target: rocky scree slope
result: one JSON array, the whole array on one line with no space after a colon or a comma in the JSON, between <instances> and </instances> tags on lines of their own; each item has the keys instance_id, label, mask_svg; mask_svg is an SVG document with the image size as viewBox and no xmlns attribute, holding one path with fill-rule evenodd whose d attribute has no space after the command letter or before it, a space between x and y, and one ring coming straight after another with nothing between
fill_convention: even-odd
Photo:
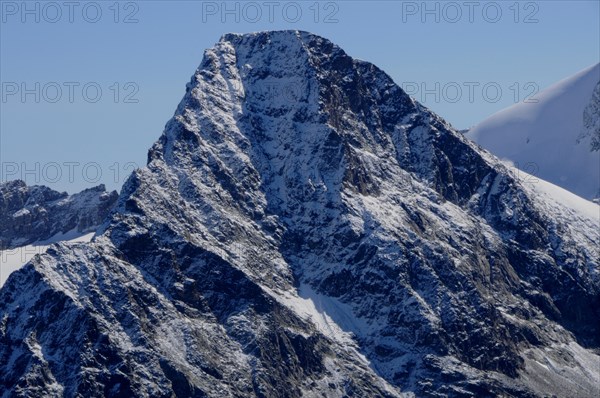
<instances>
[{"instance_id":1,"label":"rocky scree slope","mask_svg":"<svg viewBox=\"0 0 600 398\"><path fill-rule=\"evenodd\" d=\"M595 396L598 391L598 349L600 345L598 219L547 198L541 198L497 160L412 99L375 65L354 59L328 40L306 32L284 31L243 35L227 34L210 50L187 86L186 93L160 139L149 151L147 167L136 171L125 184L112 215L91 244L57 244L10 277L0 293L0 388L6 396L49 395L77 396L316 397L494 397Z\"/></svg>"}]
</instances>

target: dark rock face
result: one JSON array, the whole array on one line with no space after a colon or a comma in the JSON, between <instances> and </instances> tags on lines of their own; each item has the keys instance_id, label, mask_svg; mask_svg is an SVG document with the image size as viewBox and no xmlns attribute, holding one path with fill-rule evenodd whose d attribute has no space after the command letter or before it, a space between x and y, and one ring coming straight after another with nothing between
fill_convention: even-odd
<instances>
[{"instance_id":1,"label":"dark rock face","mask_svg":"<svg viewBox=\"0 0 600 398\"><path fill-rule=\"evenodd\" d=\"M100 225L108 215L116 202L118 195L116 191L108 193L103 185L88 189L70 196L64 192L60 193L44 186L34 186L28 187L21 179L0 184L0 247L4 249L26 245L34 242L47 240L57 234L64 233L74 230L80 233L92 231Z\"/></svg>"},{"instance_id":2,"label":"dark rock face","mask_svg":"<svg viewBox=\"0 0 600 398\"><path fill-rule=\"evenodd\" d=\"M226 36L206 54L165 132L149 152L147 167L134 173L123 188L113 213L94 243L57 245L13 275L0 292L0 387L10 395L260 397L494 397L595 396L598 390L597 350L600 346L598 220L584 212L566 207L520 182L504 165L405 94L383 71L365 62L354 60L331 42L309 33L285 31Z\"/></svg>"},{"instance_id":3,"label":"dark rock face","mask_svg":"<svg viewBox=\"0 0 600 398\"><path fill-rule=\"evenodd\" d=\"M598 82L593 91L590 101L584 110L583 115L583 130L578 138L580 141L589 138L590 151L600 151L600 82ZM600 197L600 193L596 197Z\"/></svg>"}]
</instances>

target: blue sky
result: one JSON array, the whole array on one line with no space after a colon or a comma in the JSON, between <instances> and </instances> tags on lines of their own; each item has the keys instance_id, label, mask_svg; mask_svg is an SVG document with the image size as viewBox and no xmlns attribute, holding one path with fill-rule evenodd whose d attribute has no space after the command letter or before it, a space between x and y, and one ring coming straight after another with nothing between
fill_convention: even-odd
<instances>
[{"instance_id":1,"label":"blue sky","mask_svg":"<svg viewBox=\"0 0 600 398\"><path fill-rule=\"evenodd\" d=\"M449 1L295 1L217 2L195 1L126 1L66 2L2 1L0 21L0 78L2 85L0 104L0 158L2 181L18 178L72 192L101 183L117 190L133 167L144 166L148 147L158 138L185 91L185 85L201 60L204 49L213 45L223 33L278 29L303 29L325 36L341 46L352 56L375 63L415 97L459 128L469 127L491 114L599 61L600 57L600 10L598 1Z\"/></svg>"}]
</instances>

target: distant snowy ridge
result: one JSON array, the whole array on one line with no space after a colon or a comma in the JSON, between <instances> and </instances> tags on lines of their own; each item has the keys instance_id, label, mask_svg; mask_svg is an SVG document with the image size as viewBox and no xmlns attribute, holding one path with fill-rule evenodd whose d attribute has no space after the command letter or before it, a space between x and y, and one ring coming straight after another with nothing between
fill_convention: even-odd
<instances>
[{"instance_id":1,"label":"distant snowy ridge","mask_svg":"<svg viewBox=\"0 0 600 398\"><path fill-rule=\"evenodd\" d=\"M516 104L493 115L468 131L465 135L497 156L512 161L520 169L568 190L589 200L596 198L600 195L600 119L600 64L596 64L544 90L533 98L539 102Z\"/></svg>"},{"instance_id":2,"label":"distant snowy ridge","mask_svg":"<svg viewBox=\"0 0 600 398\"><path fill-rule=\"evenodd\" d=\"M36 242L47 241L63 234L75 232L80 235L94 231L106 218L116 202L118 196L117 192L107 192L104 185L93 187L72 195L62 192L58 192L42 185L27 186L25 182L20 180L15 180L0 184L0 249L7 249L24 246Z\"/></svg>"}]
</instances>

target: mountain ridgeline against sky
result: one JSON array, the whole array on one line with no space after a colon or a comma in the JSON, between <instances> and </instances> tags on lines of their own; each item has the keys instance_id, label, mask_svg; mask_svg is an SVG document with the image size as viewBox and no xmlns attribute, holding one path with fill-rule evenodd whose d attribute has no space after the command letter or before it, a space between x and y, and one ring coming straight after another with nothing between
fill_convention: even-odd
<instances>
[{"instance_id":1,"label":"mountain ridgeline against sky","mask_svg":"<svg viewBox=\"0 0 600 398\"><path fill-rule=\"evenodd\" d=\"M353 59L328 40L305 32L282 31L242 35L228 34L206 52L165 132L149 151L147 167L134 172L123 187L114 211L90 244L57 244L10 277L0 292L0 389L7 396L219 397L594 397L599 393L600 295L597 205L567 207L518 179L507 167L408 96L376 65ZM293 95L275 95L271 87L294 87Z\"/></svg>"},{"instance_id":2,"label":"mountain ridgeline against sky","mask_svg":"<svg viewBox=\"0 0 600 398\"><path fill-rule=\"evenodd\" d=\"M20 180L15 180L0 184L0 249L10 249L28 244L52 239L54 237L67 234L80 235L94 231L106 218L116 202L118 195L116 191L107 192L103 184L72 195L55 191L45 186L27 186L25 182Z\"/></svg>"},{"instance_id":3,"label":"mountain ridgeline against sky","mask_svg":"<svg viewBox=\"0 0 600 398\"><path fill-rule=\"evenodd\" d=\"M597 64L557 83L535 95L531 102L518 103L491 116L477 125L467 133L467 136L500 158L513 162L517 168L557 185L589 200L600 200L600 64Z\"/></svg>"}]
</instances>

